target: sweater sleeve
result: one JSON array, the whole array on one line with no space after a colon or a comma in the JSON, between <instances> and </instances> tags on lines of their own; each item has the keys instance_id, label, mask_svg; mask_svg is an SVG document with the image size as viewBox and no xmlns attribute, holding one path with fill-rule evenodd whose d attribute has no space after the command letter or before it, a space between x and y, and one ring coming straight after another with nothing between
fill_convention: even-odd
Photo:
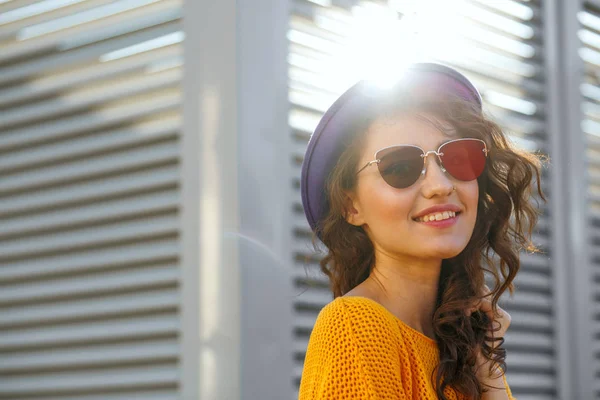
<instances>
[{"instance_id":1,"label":"sweater sleeve","mask_svg":"<svg viewBox=\"0 0 600 400\"><path fill-rule=\"evenodd\" d=\"M370 400L407 400L403 387L399 357L391 333L386 335L386 327L382 328L378 321L373 321L360 315L350 318L349 312L344 303L334 301L321 310L309 339L299 391L299 400L365 399Z\"/></svg>"}]
</instances>

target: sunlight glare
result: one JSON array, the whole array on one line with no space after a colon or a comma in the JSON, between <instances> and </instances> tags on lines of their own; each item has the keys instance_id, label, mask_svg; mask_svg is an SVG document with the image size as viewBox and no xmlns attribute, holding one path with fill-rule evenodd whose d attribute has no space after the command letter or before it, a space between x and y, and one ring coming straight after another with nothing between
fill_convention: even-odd
<instances>
[{"instance_id":1,"label":"sunlight glare","mask_svg":"<svg viewBox=\"0 0 600 400\"><path fill-rule=\"evenodd\" d=\"M183 41L185 36L183 31L178 31L168 34L133 45L104 54L99 57L100 62L105 62L112 61L149 51L168 46L180 43Z\"/></svg>"},{"instance_id":2,"label":"sunlight glare","mask_svg":"<svg viewBox=\"0 0 600 400\"><path fill-rule=\"evenodd\" d=\"M408 64L419 61L433 61L443 55L445 61L450 62L459 55L456 50L464 47L464 40L454 33L459 31L457 17L466 6L465 0L454 1L450 4L443 0L392 0L386 5L362 2L352 8L353 20L347 28L347 44L341 47L335 58L336 62L332 63L330 73L340 86L347 86L361 79L372 82L374 86L381 88L389 87L402 78L403 71Z\"/></svg>"},{"instance_id":3,"label":"sunlight glare","mask_svg":"<svg viewBox=\"0 0 600 400\"><path fill-rule=\"evenodd\" d=\"M348 45L344 47L339 55L335 70L339 74L338 79L347 85L361 79L369 80L379 87L387 87L393 84L399 77L404 66L412 60L414 51L412 47L412 42L409 38L410 33L403 31L405 27L397 17L397 13L387 7L372 3L354 6L352 12L355 17L348 35Z\"/></svg>"}]
</instances>

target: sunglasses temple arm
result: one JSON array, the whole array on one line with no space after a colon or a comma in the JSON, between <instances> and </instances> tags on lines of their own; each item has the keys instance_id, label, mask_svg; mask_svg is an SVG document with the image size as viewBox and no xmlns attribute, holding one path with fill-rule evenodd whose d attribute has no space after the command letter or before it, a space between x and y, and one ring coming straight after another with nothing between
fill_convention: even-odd
<instances>
[{"instance_id":1,"label":"sunglasses temple arm","mask_svg":"<svg viewBox=\"0 0 600 400\"><path fill-rule=\"evenodd\" d=\"M359 170L356 174L360 173L361 171L365 169L369 166L374 163L379 163L379 160L374 160L369 162Z\"/></svg>"}]
</instances>

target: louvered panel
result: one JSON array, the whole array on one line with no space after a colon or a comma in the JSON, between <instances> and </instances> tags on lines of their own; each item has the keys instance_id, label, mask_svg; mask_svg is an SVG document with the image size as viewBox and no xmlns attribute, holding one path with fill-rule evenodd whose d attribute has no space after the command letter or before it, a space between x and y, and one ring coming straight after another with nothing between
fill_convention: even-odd
<instances>
[{"instance_id":1,"label":"louvered panel","mask_svg":"<svg viewBox=\"0 0 600 400\"><path fill-rule=\"evenodd\" d=\"M29 396L21 398L24 400L129 400L131 399L130 395L125 392L125 394L119 393L85 394L46 396ZM157 387L149 391L141 390L135 390L136 396L145 400L174 400L179 399L178 395L174 394L174 391L168 385L165 387Z\"/></svg>"},{"instance_id":2,"label":"louvered panel","mask_svg":"<svg viewBox=\"0 0 600 400\"><path fill-rule=\"evenodd\" d=\"M63 299L77 298L81 296L129 292L135 290L140 290L176 286L178 279L178 270L174 265L165 263L158 265L139 268L125 268L114 271L89 272L66 279L62 278L45 280L40 282L24 282L5 287L0 296L0 304L18 304L29 303L33 301L49 301Z\"/></svg>"},{"instance_id":3,"label":"louvered panel","mask_svg":"<svg viewBox=\"0 0 600 400\"><path fill-rule=\"evenodd\" d=\"M585 2L585 9L577 16L581 25L578 35L580 39L580 46L579 53L584 63L584 69L585 73L580 88L582 103L581 109L583 114L581 126L586 144L586 158L588 170L588 189L587 198L590 211L588 219L589 245L588 253L592 264L593 293L592 322L592 336L597 344L600 336L600 307L600 271L594 266L600 264L600 183L598 179L600 175L600 96L598 74L600 70L600 9L591 2ZM594 348L594 374L596 378L600 373L600 351ZM600 398L600 387L596 386L594 390L596 398Z\"/></svg>"},{"instance_id":4,"label":"louvered panel","mask_svg":"<svg viewBox=\"0 0 600 400\"><path fill-rule=\"evenodd\" d=\"M104 219L117 220L129 216L145 216L153 214L173 212L177 209L179 198L176 192L168 191L141 195L105 202L111 206L108 210L103 205L93 204L80 206L77 210L69 212L59 211L49 212L39 216L28 218L24 216L18 220L9 220L0 227L0 238L12 236L25 236L54 229L58 226L65 227L71 227L80 226Z\"/></svg>"},{"instance_id":5,"label":"louvered panel","mask_svg":"<svg viewBox=\"0 0 600 400\"><path fill-rule=\"evenodd\" d=\"M168 385L175 387L178 377L176 363L172 362L163 362L159 365L128 366L116 367L83 369L34 373L21 376L17 374L11 375L9 380L0 382L0 390L12 396L19 396L46 393L60 393L78 391L82 392L99 391L106 390L106 381L112 382L112 388L131 391L137 388L159 387Z\"/></svg>"},{"instance_id":6,"label":"louvered panel","mask_svg":"<svg viewBox=\"0 0 600 400\"><path fill-rule=\"evenodd\" d=\"M56 19L81 11L95 8L103 3L102 1L80 1L82 0L58 1L52 3L42 3L38 0L15 0L9 2L2 7L3 15L0 21L3 26L2 32L7 35L10 33L15 34L14 28L24 28L24 27L46 21L49 15L52 19Z\"/></svg>"},{"instance_id":7,"label":"louvered panel","mask_svg":"<svg viewBox=\"0 0 600 400\"><path fill-rule=\"evenodd\" d=\"M174 90L170 92L162 93L149 98L139 97L128 98L129 101L108 105L95 111L73 116L68 116L57 121L45 122L43 126L38 128L25 127L21 129L14 129L10 131L6 131L0 139L0 151L10 151L19 150L25 146L45 144L57 140L63 140L83 133L109 129L115 126L122 126L137 122L145 122L152 119L156 119L168 111L176 109L179 105L179 94Z\"/></svg>"},{"instance_id":8,"label":"louvered panel","mask_svg":"<svg viewBox=\"0 0 600 400\"><path fill-rule=\"evenodd\" d=\"M162 143L124 151L115 151L111 154L98 157L88 157L84 159L69 162L59 165L13 173L4 175L0 185L0 194L9 194L13 192L21 192L38 188L90 179L113 174L146 168L150 168L158 164L173 163L178 157L178 148L176 142Z\"/></svg>"},{"instance_id":9,"label":"louvered panel","mask_svg":"<svg viewBox=\"0 0 600 400\"><path fill-rule=\"evenodd\" d=\"M0 370L4 373L12 373L31 370L42 371L65 367L87 368L115 364L125 364L133 362L150 362L164 359L177 360L178 346L177 341L173 338L143 340L133 344L127 343L115 345L100 344L59 350L53 349L24 351L17 356L12 355L6 356L7 363L0 366Z\"/></svg>"},{"instance_id":10,"label":"louvered panel","mask_svg":"<svg viewBox=\"0 0 600 400\"><path fill-rule=\"evenodd\" d=\"M600 249L591 249L589 253L590 253L591 258L592 262L596 264L600 264Z\"/></svg>"},{"instance_id":11,"label":"louvered panel","mask_svg":"<svg viewBox=\"0 0 600 400\"><path fill-rule=\"evenodd\" d=\"M150 290L137 289L134 293L116 294L110 294L103 296L96 296L89 298L79 298L56 301L46 301L42 304L17 304L4 305L3 314L0 318L0 326L11 328L26 326L42 325L48 323L61 323L70 322L82 319L89 319L151 312L176 309L178 305L178 292L168 287Z\"/></svg>"},{"instance_id":12,"label":"louvered panel","mask_svg":"<svg viewBox=\"0 0 600 400\"><path fill-rule=\"evenodd\" d=\"M18 103L23 103L31 99L49 97L56 93L73 89L82 84L90 85L99 81L126 73L137 72L141 73L145 71L149 62L156 65L180 62L182 56L180 47L174 46L168 46L154 51L148 54L144 53L135 56L116 60L108 64L92 65L86 65L74 71L63 72L59 70L53 75L34 75L27 86L9 87L0 94L0 106Z\"/></svg>"},{"instance_id":13,"label":"louvered panel","mask_svg":"<svg viewBox=\"0 0 600 400\"><path fill-rule=\"evenodd\" d=\"M289 99L292 105L289 115L293 146L289 155L293 170L290 189L296 201L292 208L293 231L296 242L293 246L296 316L294 358L296 362L294 381L299 384L305 347L317 314L322 307L331 300L327 280L319 270L319 255L315 254L310 243L311 232L302 209L299 184L301 165L308 140L323 113L344 89L354 82L359 76L351 77L346 71L352 68L352 62L341 63L345 48L351 47L352 33L362 9L375 4L400 18L417 2L394 2L389 7L386 2L366 1L321 2L304 0L294 0L290 23L289 40ZM454 66L468 75L482 92L487 112L493 116L519 147L543 153L547 152L546 120L546 79L544 75L544 49L541 5L538 1L518 2L496 2L470 0L445 17L454 21L439 30L454 35L454 43L423 50L423 55ZM517 291L513 298L503 297L502 304L514 318L506 343L507 348L519 353L509 360L508 380L517 398L556 398L555 348L552 305L552 273L550 267L550 217L547 207L541 203L542 216L533 239L543 252L539 254L521 254L522 269L515 282ZM434 11L421 8L422 15L434 17ZM542 181L545 192L550 194L545 176ZM397 36L394 45L401 46L403 41ZM397 53L401 49L395 48L391 52Z\"/></svg>"},{"instance_id":14,"label":"louvered panel","mask_svg":"<svg viewBox=\"0 0 600 400\"><path fill-rule=\"evenodd\" d=\"M50 209L57 209L75 204L80 205L93 202L120 198L124 196L140 194L166 189L174 189L180 168L176 165L166 165L153 168L147 168L141 171L135 171L115 176L102 177L102 180L76 182L56 188L50 187L35 190L36 197L32 197L30 193L17 193L5 198L0 197L0 216L13 216Z\"/></svg>"},{"instance_id":15,"label":"louvered panel","mask_svg":"<svg viewBox=\"0 0 600 400\"><path fill-rule=\"evenodd\" d=\"M14 1L0 5L0 208L0 397L27 399L72 399L179 398L180 321L179 262L180 155L182 52L181 0L55 1Z\"/></svg>"},{"instance_id":16,"label":"louvered panel","mask_svg":"<svg viewBox=\"0 0 600 400\"><path fill-rule=\"evenodd\" d=\"M90 59L98 58L98 62L107 62L120 58L134 50L141 51L146 48L157 46L164 47L180 42L182 38L181 27L177 22L171 22L175 17L167 19L163 16L154 21L162 24L158 26L148 26L148 23L127 26L126 30L121 31L109 30L99 32L95 35L85 35L85 40L79 37L71 38L65 38L58 46L54 46L50 49L34 49L52 51L50 55L42 59L35 59L31 61L12 60L8 55L0 58L0 63L7 65L6 71L0 79L0 85L5 85L24 80L34 75L44 77L68 63L69 64L85 66ZM10 65L14 61L24 63L20 69ZM100 39L97 45L93 42Z\"/></svg>"},{"instance_id":17,"label":"louvered panel","mask_svg":"<svg viewBox=\"0 0 600 400\"><path fill-rule=\"evenodd\" d=\"M95 88L88 87L73 94L64 93L60 98L39 102L30 106L23 105L18 108L5 112L3 118L0 122L0 129L4 129L34 122L40 120L54 119L63 115L67 115L82 111L86 111L111 101L123 100L124 96L140 95L144 97L152 95L154 91L159 91L163 89L176 87L180 79L180 70L170 70L133 78L123 82L120 78L112 82L102 82L101 86Z\"/></svg>"},{"instance_id":18,"label":"louvered panel","mask_svg":"<svg viewBox=\"0 0 600 400\"><path fill-rule=\"evenodd\" d=\"M0 168L6 173L15 170L22 170L54 162L54 163L69 159L87 157L109 152L124 148L136 147L153 142L172 140L176 139L181 122L179 116L173 113L169 115L164 115L160 121L143 121L131 125L124 129L107 129L105 134L83 137L77 137L70 140L66 143L51 143L39 148L34 148L24 152L11 152L3 155L0 161Z\"/></svg>"},{"instance_id":19,"label":"louvered panel","mask_svg":"<svg viewBox=\"0 0 600 400\"><path fill-rule=\"evenodd\" d=\"M170 336L176 336L179 328L179 321L177 316L170 312L148 314L146 315L131 315L121 318L105 318L101 320L94 320L70 323L67 330L65 326L55 325L41 326L31 329L27 327L18 329L4 330L0 333L0 349L6 353L35 349L54 348L66 348L71 346L103 343L132 342L152 338Z\"/></svg>"},{"instance_id":20,"label":"louvered panel","mask_svg":"<svg viewBox=\"0 0 600 400\"><path fill-rule=\"evenodd\" d=\"M154 240L148 240L141 242L124 243L119 246L112 245L108 247L87 249L80 252L72 252L49 255L39 258L19 260L3 261L0 271L0 282L5 283L21 281L28 281L35 278L40 279L67 275L73 273L79 274L90 271L102 271L141 265L152 265L156 263L168 262L178 259L177 242L174 238L161 238Z\"/></svg>"},{"instance_id":21,"label":"louvered panel","mask_svg":"<svg viewBox=\"0 0 600 400\"><path fill-rule=\"evenodd\" d=\"M59 252L69 251L96 246L100 247L118 243L137 241L147 238L170 236L175 236L177 229L177 222L175 216L168 214L164 216L109 224L105 225L101 223L81 229L70 229L65 232L52 233L29 238L20 238L13 240L4 240L2 260L6 261L48 254L55 254Z\"/></svg>"}]
</instances>

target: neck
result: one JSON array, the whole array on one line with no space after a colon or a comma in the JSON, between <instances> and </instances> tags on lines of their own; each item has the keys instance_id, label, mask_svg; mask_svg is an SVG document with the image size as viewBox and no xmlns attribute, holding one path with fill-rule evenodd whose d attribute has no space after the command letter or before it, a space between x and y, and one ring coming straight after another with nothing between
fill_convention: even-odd
<instances>
[{"instance_id":1,"label":"neck","mask_svg":"<svg viewBox=\"0 0 600 400\"><path fill-rule=\"evenodd\" d=\"M428 336L433 337L432 319L437 299L439 277L442 263L440 259L423 259L401 260L389 257L382 257L379 253L376 258L377 262L366 282L376 296L378 301L406 324Z\"/></svg>"}]
</instances>

